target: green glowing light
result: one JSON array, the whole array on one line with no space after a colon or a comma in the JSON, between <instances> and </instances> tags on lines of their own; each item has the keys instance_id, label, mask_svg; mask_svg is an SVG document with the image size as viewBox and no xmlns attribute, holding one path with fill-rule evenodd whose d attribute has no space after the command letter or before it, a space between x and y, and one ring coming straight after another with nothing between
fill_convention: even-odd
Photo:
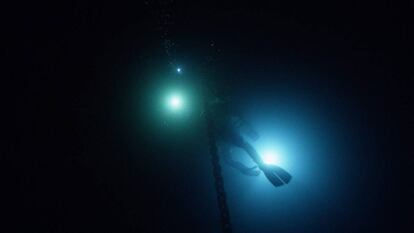
<instances>
[{"instance_id":1,"label":"green glowing light","mask_svg":"<svg viewBox=\"0 0 414 233\"><path fill-rule=\"evenodd\" d=\"M183 108L183 101L182 97L178 94L173 94L175 95L171 95L168 99L168 104L171 110L175 111L179 110Z\"/></svg>"}]
</instances>

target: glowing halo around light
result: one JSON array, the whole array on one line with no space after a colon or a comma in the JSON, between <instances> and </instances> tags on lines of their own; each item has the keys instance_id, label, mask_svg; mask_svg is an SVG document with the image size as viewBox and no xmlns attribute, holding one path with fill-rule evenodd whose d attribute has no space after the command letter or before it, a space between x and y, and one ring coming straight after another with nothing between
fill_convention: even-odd
<instances>
[{"instance_id":1,"label":"glowing halo around light","mask_svg":"<svg viewBox=\"0 0 414 233\"><path fill-rule=\"evenodd\" d=\"M280 163L280 156L278 152L274 150L267 150L263 152L262 157L264 163L267 164L279 165Z\"/></svg>"},{"instance_id":2,"label":"glowing halo around light","mask_svg":"<svg viewBox=\"0 0 414 233\"><path fill-rule=\"evenodd\" d=\"M175 95L171 95L168 99L168 105L170 108L171 109L175 111L179 110L183 108L183 101L182 96L181 96L177 94L173 94Z\"/></svg>"}]
</instances>

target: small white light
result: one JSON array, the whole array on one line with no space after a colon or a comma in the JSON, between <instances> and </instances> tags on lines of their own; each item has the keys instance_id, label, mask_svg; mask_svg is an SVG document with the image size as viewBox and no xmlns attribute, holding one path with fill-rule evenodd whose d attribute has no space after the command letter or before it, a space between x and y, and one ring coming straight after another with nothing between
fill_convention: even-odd
<instances>
[{"instance_id":1,"label":"small white light","mask_svg":"<svg viewBox=\"0 0 414 233\"><path fill-rule=\"evenodd\" d=\"M180 70L182 69L178 67L176 70L178 73L181 73L182 70Z\"/></svg>"}]
</instances>

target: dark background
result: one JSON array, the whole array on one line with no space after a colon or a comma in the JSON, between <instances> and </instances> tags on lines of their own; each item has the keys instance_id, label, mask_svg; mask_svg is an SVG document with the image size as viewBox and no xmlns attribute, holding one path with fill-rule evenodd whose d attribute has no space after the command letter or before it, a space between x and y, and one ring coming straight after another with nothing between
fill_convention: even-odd
<instances>
[{"instance_id":1,"label":"dark background","mask_svg":"<svg viewBox=\"0 0 414 233\"><path fill-rule=\"evenodd\" d=\"M219 1L190 1L166 2L164 12L157 3L136 1L133 5L83 1L67 3L32 3L5 7L3 15L6 63L3 85L5 106L12 111L4 110L6 134L2 192L3 232L219 232L212 182L203 165L191 158L194 148L183 149L180 143L153 141L148 135L147 118L138 116L134 134L130 128L131 85L136 85L138 90L144 90L152 82L151 72L158 69L169 69L171 62L178 60L187 66L208 63L214 68L216 83L236 96L248 92L250 87L289 92L291 87L297 85L319 95L318 99L333 99L335 104L333 111L346 112L344 128L352 128L353 124L368 126L350 134L355 142L351 151L359 151L349 159L359 158L375 176L361 175L362 182L352 188L358 189L357 204L369 200L372 205L366 213L355 213L352 209L344 215L347 221L337 220L335 216L313 220L313 228L294 228L299 232L343 232L362 231L413 232L413 164L411 140L413 127L412 106L412 65L409 15L413 7L395 2L331 1L325 3L284 1L223 3ZM175 42L170 55L166 56L164 44L166 39ZM276 222L270 232L290 232ZM166 13L171 13L168 28L160 28ZM323 221L332 221L332 228L318 228ZM199 213L202 206L213 206L204 214ZM179 159L171 159L178 154L183 154ZM320 75L303 76L307 72ZM168 153L169 159L160 159Z\"/></svg>"}]
</instances>

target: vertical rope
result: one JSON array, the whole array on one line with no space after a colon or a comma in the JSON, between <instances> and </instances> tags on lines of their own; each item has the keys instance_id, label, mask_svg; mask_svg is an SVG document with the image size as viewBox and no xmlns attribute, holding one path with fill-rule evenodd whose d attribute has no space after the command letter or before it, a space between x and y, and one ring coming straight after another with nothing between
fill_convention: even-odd
<instances>
[{"instance_id":1,"label":"vertical rope","mask_svg":"<svg viewBox=\"0 0 414 233\"><path fill-rule=\"evenodd\" d=\"M210 110L206 101L204 105L205 107L205 117L206 121L208 138L209 150L211 156L211 160L213 168L213 174L215 181L215 187L217 195L218 206L220 214L221 225L223 233L232 233L232 228L229 211L227 203L225 190L224 187L224 183L221 169L216 141L216 137L214 127L214 123L211 117Z\"/></svg>"}]
</instances>

